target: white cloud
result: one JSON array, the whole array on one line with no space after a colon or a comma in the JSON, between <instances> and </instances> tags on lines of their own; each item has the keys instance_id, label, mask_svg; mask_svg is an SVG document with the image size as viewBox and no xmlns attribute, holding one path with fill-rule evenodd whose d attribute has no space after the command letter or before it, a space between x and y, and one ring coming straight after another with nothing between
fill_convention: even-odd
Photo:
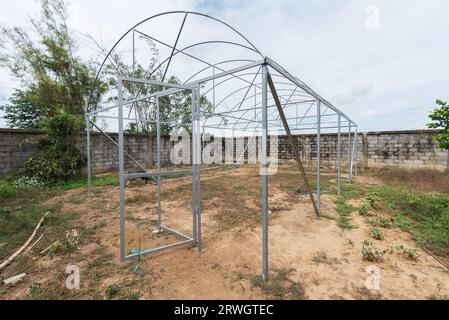
<instances>
[{"instance_id":1,"label":"white cloud","mask_svg":"<svg viewBox=\"0 0 449 320\"><path fill-rule=\"evenodd\" d=\"M449 42L445 40L449 34L449 19L445 16L449 9L449 2L442 0L414 1L398 0L394 1L382 0L363 1L357 0L333 1L328 0L310 1L285 0L281 1L262 0L256 1L178 0L166 1L130 0L125 3L118 0L72 0L71 9L72 17L70 22L73 27L102 41L109 48L121 34L138 21L157 13L170 10L197 10L208 13L227 22L243 33L262 51L303 80L360 124L360 130L397 129L423 127L427 121L427 111L433 107L435 98L449 100L449 61L447 57ZM0 22L7 24L22 24L27 15L36 15L36 3L31 0L6 1L0 13ZM380 11L380 30L367 30L366 25L366 9L367 5L377 5ZM4 72L0 75L0 94L8 94L13 84ZM175 32L178 25L161 25L153 26L151 31L162 33ZM197 26L190 33L194 37L206 31ZM88 46L89 42L85 38L80 45Z\"/></svg>"}]
</instances>

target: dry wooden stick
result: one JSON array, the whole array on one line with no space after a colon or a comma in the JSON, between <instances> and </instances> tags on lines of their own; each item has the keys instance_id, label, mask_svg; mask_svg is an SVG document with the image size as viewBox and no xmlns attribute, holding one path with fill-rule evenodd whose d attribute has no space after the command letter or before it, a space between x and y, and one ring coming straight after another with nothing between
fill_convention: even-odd
<instances>
[{"instance_id":1,"label":"dry wooden stick","mask_svg":"<svg viewBox=\"0 0 449 320\"><path fill-rule=\"evenodd\" d=\"M37 244L42 238L43 237L43 233L32 245L28 247L24 253L25 255L29 253Z\"/></svg>"},{"instance_id":2,"label":"dry wooden stick","mask_svg":"<svg viewBox=\"0 0 449 320\"><path fill-rule=\"evenodd\" d=\"M19 255L24 251L34 238L42 223L44 219L49 213L50 212L46 212L42 217L36 226L33 232L29 238L24 244L21 248L20 248L12 255L2 263L0 265L0 270L1 270L9 264Z\"/></svg>"},{"instance_id":3,"label":"dry wooden stick","mask_svg":"<svg viewBox=\"0 0 449 320\"><path fill-rule=\"evenodd\" d=\"M58 240L54 242L50 245L41 251L40 254L42 255L46 253L54 246L59 245L61 241L59 240Z\"/></svg>"},{"instance_id":4,"label":"dry wooden stick","mask_svg":"<svg viewBox=\"0 0 449 320\"><path fill-rule=\"evenodd\" d=\"M444 262L439 258L433 254L433 253L426 249L427 248L422 247L423 250L428 254L435 260L443 266L448 269L449 269L449 265Z\"/></svg>"}]
</instances>

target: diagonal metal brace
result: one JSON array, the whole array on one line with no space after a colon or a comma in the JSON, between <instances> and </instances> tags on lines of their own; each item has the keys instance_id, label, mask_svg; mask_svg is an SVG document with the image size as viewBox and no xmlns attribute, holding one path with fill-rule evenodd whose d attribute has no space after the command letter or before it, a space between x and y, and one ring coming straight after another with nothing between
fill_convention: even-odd
<instances>
[{"instance_id":1,"label":"diagonal metal brace","mask_svg":"<svg viewBox=\"0 0 449 320\"><path fill-rule=\"evenodd\" d=\"M314 198L312 189L308 180L306 173L295 144L287 121L278 95L275 86L271 77L270 72L267 75L267 81L271 92L279 113L282 122L290 143L292 150L294 154L300 171L302 175L312 203L314 207L316 215L319 217L320 215L319 210L316 203Z\"/></svg>"},{"instance_id":2,"label":"diagonal metal brace","mask_svg":"<svg viewBox=\"0 0 449 320\"><path fill-rule=\"evenodd\" d=\"M108 138L108 140L112 142L114 146L118 148L119 147L117 142L109 135L100 128L100 127L96 125L93 121L89 120L90 123L101 133ZM125 151L123 151L124 154L129 157L132 162L133 162L141 169L146 173L149 173L140 163L127 152ZM153 177L149 177L154 180L156 179Z\"/></svg>"}]
</instances>

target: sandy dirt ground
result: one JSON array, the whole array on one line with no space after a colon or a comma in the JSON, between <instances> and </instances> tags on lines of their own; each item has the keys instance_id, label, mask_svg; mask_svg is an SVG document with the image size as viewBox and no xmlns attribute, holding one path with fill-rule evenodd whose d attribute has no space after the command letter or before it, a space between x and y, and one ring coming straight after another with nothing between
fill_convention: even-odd
<instances>
[{"instance_id":1,"label":"sandy dirt ground","mask_svg":"<svg viewBox=\"0 0 449 320\"><path fill-rule=\"evenodd\" d=\"M238 200L236 194L218 190L211 193L204 189L202 208L202 229L203 249L200 253L190 245L143 258L138 273L132 272L137 261L121 263L119 259L119 238L118 187L95 188L92 196L87 196L84 189L72 190L51 200L62 202L61 212L77 212L76 228L90 230L86 239L82 239L79 248L70 253L41 256L35 249L30 255L30 272L23 282L5 289L1 299L28 299L34 284L64 291L65 270L68 265L76 265L80 268L81 288L75 295L66 298L91 299L103 299L109 285L118 284L123 292L136 292L140 299L246 299L299 298L265 290L254 284L261 271L261 250L262 232L258 216L260 212L260 182L255 169L245 167L233 171L211 172L204 176L202 182L207 187L209 179L211 187L232 181L248 182L239 190L243 195ZM366 218L354 213L353 218L354 230L343 230L336 225L335 196L327 193L322 198L323 217L317 219L307 196L299 194L292 199L283 189L280 181L270 186L269 257L270 275L275 275L281 270L288 270L288 282L300 285L306 299L427 299L432 296L449 296L449 271L425 252L420 251L416 262L396 253L387 253L380 262L374 263L362 260L362 242L370 238ZM148 184L127 187L127 205L126 239L127 250L152 247L172 243L179 239L165 233L157 234L153 232L156 219L156 206L155 185ZM163 224L190 235L192 231L191 197L191 177L163 181ZM409 234L394 228L385 230L385 241L372 240L378 248L385 249L400 245L412 248L416 246ZM373 265L379 268L380 290L368 290L364 284L371 275L366 269ZM358 177L358 182L370 184L381 183L369 177ZM226 219L227 209L233 209L233 219ZM6 269L9 274L14 274L14 263ZM244 215L247 210L256 212L254 217ZM227 201L226 196L237 199L237 203ZM244 212L238 213L240 203Z\"/></svg>"}]
</instances>

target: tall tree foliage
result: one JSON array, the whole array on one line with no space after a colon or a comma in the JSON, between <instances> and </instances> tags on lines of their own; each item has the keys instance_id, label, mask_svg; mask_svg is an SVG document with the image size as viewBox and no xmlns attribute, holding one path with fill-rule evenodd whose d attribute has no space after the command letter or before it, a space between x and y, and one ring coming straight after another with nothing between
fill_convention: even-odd
<instances>
[{"instance_id":1,"label":"tall tree foliage","mask_svg":"<svg viewBox=\"0 0 449 320\"><path fill-rule=\"evenodd\" d=\"M124 76L152 80L163 81L174 84L179 84L180 80L173 75L163 79L164 67L160 65L159 54L157 49L151 40L141 36L141 40L146 42L149 55L149 63L144 67L140 64L130 65L125 63L123 57L117 52L110 57L109 62L106 66L104 75L108 80L109 84L115 86L115 81L117 74ZM182 128L189 132L191 131L191 91L187 90L166 96L160 98L160 109L161 131L161 135L169 135L176 128ZM140 120L128 125L127 131L135 133L147 133L156 134L156 104L154 99L136 102L132 106L132 115ZM131 98L135 98L145 96L166 89L156 85L138 84L124 81L123 86L124 94ZM200 107L203 113L203 117L207 117L212 111L213 106L204 95L200 97Z\"/></svg>"},{"instance_id":2,"label":"tall tree foliage","mask_svg":"<svg viewBox=\"0 0 449 320\"><path fill-rule=\"evenodd\" d=\"M443 149L449 150L449 106L447 103L440 100L436 100L436 104L440 107L435 108L428 117L433 121L428 124L428 128L436 129L440 129L441 131L433 136L439 143L439 147Z\"/></svg>"},{"instance_id":3,"label":"tall tree foliage","mask_svg":"<svg viewBox=\"0 0 449 320\"><path fill-rule=\"evenodd\" d=\"M26 30L20 27L0 26L0 66L9 70L12 76L20 81L20 87L15 89L8 104L1 106L10 127L45 129L47 134L37 141L40 153L29 159L25 166L26 175L37 177L46 182L69 178L77 174L84 163L84 156L77 146L79 134L84 127L84 115L89 98L91 96L95 106L107 88L106 82L98 81L94 89L95 67L94 63L86 61L76 55L77 45L67 25L67 7L63 0L40 0L41 13L39 18L30 20L30 25Z\"/></svg>"},{"instance_id":4,"label":"tall tree foliage","mask_svg":"<svg viewBox=\"0 0 449 320\"><path fill-rule=\"evenodd\" d=\"M78 116L83 116L92 87L95 73L95 65L82 59L76 55L77 45L71 34L67 25L67 7L63 0L40 0L41 14L39 18L30 20L30 27L26 30L17 26L12 27L0 26L0 66L8 69L13 77L21 82L20 88L15 89L9 102L1 107L10 126L22 128L44 128L45 119L62 112ZM99 81L93 92L93 106L100 100L102 94L108 88L104 82Z\"/></svg>"},{"instance_id":5,"label":"tall tree foliage","mask_svg":"<svg viewBox=\"0 0 449 320\"><path fill-rule=\"evenodd\" d=\"M148 56L150 62L144 67L139 64L127 65L118 53L111 55L99 79L95 80L97 63L83 60L77 53L78 46L67 25L68 16L66 3L62 0L40 0L41 14L39 18L30 20L30 28L0 26L0 67L8 69L13 77L20 81L20 87L15 89L8 104L0 106L10 127L44 129L48 134L39 142L40 154L29 160L25 167L27 174L39 177L47 181L74 176L83 165L83 157L76 145L79 132L83 129L83 117L86 111L96 109L106 92L116 86L115 80L118 75L156 80L162 77L158 53L153 43L146 39L150 49ZM186 91L161 98L160 107L162 134L169 134L174 126L167 123L179 122L185 129L190 130L191 114L191 93ZM154 101L142 101L133 105L134 115L140 120L130 125L128 129L136 132L155 133L156 110ZM127 82L124 89L128 97L136 97L162 90L160 86L131 84ZM200 101L202 108L210 111L211 105L204 96ZM170 76L167 81L174 83L180 82L175 76ZM110 101L117 98L113 95L106 100ZM102 53L107 51L100 47Z\"/></svg>"}]
</instances>

